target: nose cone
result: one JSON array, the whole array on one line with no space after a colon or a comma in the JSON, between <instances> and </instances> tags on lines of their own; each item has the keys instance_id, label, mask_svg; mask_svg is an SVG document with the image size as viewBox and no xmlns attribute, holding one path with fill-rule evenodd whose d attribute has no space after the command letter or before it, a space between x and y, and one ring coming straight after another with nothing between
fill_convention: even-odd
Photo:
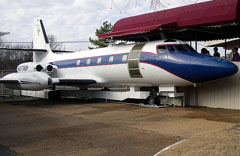
<instances>
[{"instance_id":1,"label":"nose cone","mask_svg":"<svg viewBox=\"0 0 240 156\"><path fill-rule=\"evenodd\" d=\"M192 62L192 68L193 74L192 78L193 82L198 83L200 83L214 80L230 76L238 72L238 68L236 65L229 61L218 58L208 56L204 56L201 58L199 58L193 61Z\"/></svg>"}]
</instances>

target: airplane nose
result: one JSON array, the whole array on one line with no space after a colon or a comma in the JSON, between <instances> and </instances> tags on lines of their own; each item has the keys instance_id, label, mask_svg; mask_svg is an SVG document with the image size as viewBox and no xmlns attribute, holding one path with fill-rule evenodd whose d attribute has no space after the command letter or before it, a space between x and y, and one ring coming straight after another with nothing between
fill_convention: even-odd
<instances>
[{"instance_id":1,"label":"airplane nose","mask_svg":"<svg viewBox=\"0 0 240 156\"><path fill-rule=\"evenodd\" d=\"M233 63L229 61L218 58L210 57L211 56L207 56L205 57L200 59L196 61L195 59L194 63L192 60L192 67L193 75L192 80L196 83L200 83L208 81L210 81L223 78L229 76L230 76L238 72L238 67Z\"/></svg>"}]
</instances>

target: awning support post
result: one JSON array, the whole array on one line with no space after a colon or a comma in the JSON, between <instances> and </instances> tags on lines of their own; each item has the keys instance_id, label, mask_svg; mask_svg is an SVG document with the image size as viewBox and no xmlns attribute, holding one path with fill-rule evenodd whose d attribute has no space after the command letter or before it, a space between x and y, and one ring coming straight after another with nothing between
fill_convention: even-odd
<instances>
[{"instance_id":1,"label":"awning support post","mask_svg":"<svg viewBox=\"0 0 240 156\"><path fill-rule=\"evenodd\" d=\"M195 49L197 52L197 41L195 41Z\"/></svg>"},{"instance_id":2,"label":"awning support post","mask_svg":"<svg viewBox=\"0 0 240 156\"><path fill-rule=\"evenodd\" d=\"M197 84L194 84L194 88L195 98L195 106L198 106L198 88Z\"/></svg>"},{"instance_id":3,"label":"awning support post","mask_svg":"<svg viewBox=\"0 0 240 156\"><path fill-rule=\"evenodd\" d=\"M225 58L226 60L226 56L227 44L227 39L225 37Z\"/></svg>"},{"instance_id":4,"label":"awning support post","mask_svg":"<svg viewBox=\"0 0 240 156\"><path fill-rule=\"evenodd\" d=\"M162 32L160 32L160 35L161 39L166 39L166 37L164 33Z\"/></svg>"}]
</instances>

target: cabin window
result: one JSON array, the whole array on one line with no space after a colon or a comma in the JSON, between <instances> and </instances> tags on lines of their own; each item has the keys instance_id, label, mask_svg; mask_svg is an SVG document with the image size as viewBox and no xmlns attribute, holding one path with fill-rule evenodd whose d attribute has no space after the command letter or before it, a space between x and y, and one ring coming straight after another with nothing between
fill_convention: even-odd
<instances>
[{"instance_id":1,"label":"cabin window","mask_svg":"<svg viewBox=\"0 0 240 156\"><path fill-rule=\"evenodd\" d=\"M114 59L114 56L110 56L109 59L109 63L112 63Z\"/></svg>"},{"instance_id":2,"label":"cabin window","mask_svg":"<svg viewBox=\"0 0 240 156\"><path fill-rule=\"evenodd\" d=\"M169 51L175 51L174 47L170 45L167 46Z\"/></svg>"},{"instance_id":3,"label":"cabin window","mask_svg":"<svg viewBox=\"0 0 240 156\"><path fill-rule=\"evenodd\" d=\"M98 58L97 60L97 64L101 64L102 58Z\"/></svg>"},{"instance_id":4,"label":"cabin window","mask_svg":"<svg viewBox=\"0 0 240 156\"><path fill-rule=\"evenodd\" d=\"M87 59L87 60L86 64L89 65L90 65L91 61L91 59Z\"/></svg>"},{"instance_id":5,"label":"cabin window","mask_svg":"<svg viewBox=\"0 0 240 156\"><path fill-rule=\"evenodd\" d=\"M175 45L175 46L178 51L187 52L188 50L182 45Z\"/></svg>"},{"instance_id":6,"label":"cabin window","mask_svg":"<svg viewBox=\"0 0 240 156\"><path fill-rule=\"evenodd\" d=\"M76 65L79 66L81 62L80 60L77 60Z\"/></svg>"},{"instance_id":7,"label":"cabin window","mask_svg":"<svg viewBox=\"0 0 240 156\"><path fill-rule=\"evenodd\" d=\"M167 48L165 47L167 46L159 46L157 47L158 53L168 52Z\"/></svg>"},{"instance_id":8,"label":"cabin window","mask_svg":"<svg viewBox=\"0 0 240 156\"><path fill-rule=\"evenodd\" d=\"M123 55L122 58L122 62L126 62L127 60L128 55L127 57L127 55Z\"/></svg>"}]
</instances>

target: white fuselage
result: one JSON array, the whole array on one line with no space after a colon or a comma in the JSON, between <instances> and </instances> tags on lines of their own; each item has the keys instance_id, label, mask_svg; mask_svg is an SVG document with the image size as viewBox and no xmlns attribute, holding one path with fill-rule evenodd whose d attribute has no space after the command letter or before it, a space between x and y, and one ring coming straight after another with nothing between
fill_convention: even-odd
<instances>
[{"instance_id":1,"label":"white fuselage","mask_svg":"<svg viewBox=\"0 0 240 156\"><path fill-rule=\"evenodd\" d=\"M103 48L91 50L77 52L70 54L55 54L50 58L48 59L46 63L50 63L58 65L61 64L65 64L67 66L62 66L58 68L59 69L50 76L60 78L85 79L93 79L98 82L92 86L159 86L163 85L164 86L168 85L175 86L180 86L191 85L192 83L177 76L163 69L147 63L139 62L139 69L143 78L131 78L129 72L128 61L115 63L96 64L92 61L97 61L96 57L97 58L101 58L120 55L129 55L130 50L137 44L133 44L129 45L124 45L113 47ZM141 50L141 53L151 53L157 55L156 47L159 45L165 44L161 41L155 41L146 43ZM88 58L92 60L88 66L86 62L82 63L82 60ZM70 67L66 64L71 64ZM80 61L80 65L77 65Z\"/></svg>"}]
</instances>

